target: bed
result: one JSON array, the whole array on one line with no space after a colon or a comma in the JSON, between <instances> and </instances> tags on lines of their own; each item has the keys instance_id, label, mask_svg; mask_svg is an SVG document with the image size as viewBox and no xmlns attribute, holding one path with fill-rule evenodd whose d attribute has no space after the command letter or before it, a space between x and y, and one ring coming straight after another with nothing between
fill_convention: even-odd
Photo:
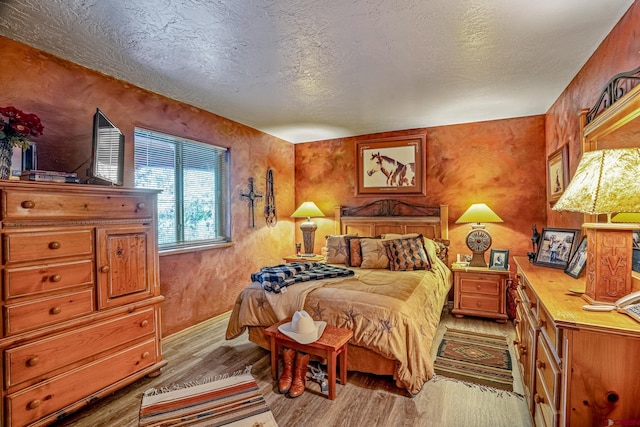
<instances>
[{"instance_id":1,"label":"bed","mask_svg":"<svg viewBox=\"0 0 640 427\"><path fill-rule=\"evenodd\" d=\"M432 207L412 204L395 200L381 200L361 206L335 208L336 229L334 235L326 236L326 262L331 265L347 268L354 272L353 276L306 281L287 287L286 292L276 293L265 291L259 282L251 282L238 296L227 327L226 338L232 340L248 330L249 340L269 350L269 343L263 332L265 328L291 315L296 310L304 309L316 320L323 320L332 325L352 329L355 334L349 345L348 370L392 376L398 386L415 396L433 375L431 349L438 323L452 283L451 273L447 266L448 240L448 209L446 205ZM405 246L415 249L423 244L428 264L425 269L412 269L425 267L421 262L425 254L412 256L407 267L394 251L384 250L388 247L403 251ZM400 268L405 271L390 271L389 256L392 268ZM383 253L388 257L384 267Z\"/></svg>"}]
</instances>

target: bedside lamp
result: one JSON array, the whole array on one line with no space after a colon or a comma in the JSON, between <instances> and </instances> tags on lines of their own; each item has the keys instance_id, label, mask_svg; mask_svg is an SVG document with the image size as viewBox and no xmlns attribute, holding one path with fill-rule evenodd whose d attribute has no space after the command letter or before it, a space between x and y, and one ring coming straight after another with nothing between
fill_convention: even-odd
<instances>
[{"instance_id":1,"label":"bedside lamp","mask_svg":"<svg viewBox=\"0 0 640 427\"><path fill-rule=\"evenodd\" d=\"M467 235L466 240L466 244L473 253L473 255L469 265L476 267L488 267L483 254L490 248L492 241L490 234L486 231L484 223L496 223L504 221L496 214L484 203L478 204L472 204L462 215L456 222L456 224L463 223L472 223L472 229Z\"/></svg>"},{"instance_id":2,"label":"bedside lamp","mask_svg":"<svg viewBox=\"0 0 640 427\"><path fill-rule=\"evenodd\" d=\"M607 223L583 223L587 233L587 282L583 298L590 303L612 303L633 291L631 275L633 238L632 230L640 228L640 224L621 223L631 215L637 221L640 216L633 214L640 212L640 148L589 151L584 153L573 178L552 210L578 212L591 215L607 214ZM617 213L615 223L610 222L612 213Z\"/></svg>"},{"instance_id":3,"label":"bedside lamp","mask_svg":"<svg viewBox=\"0 0 640 427\"><path fill-rule=\"evenodd\" d=\"M315 230L317 229L317 225L311 221L310 217L323 217L325 216L321 210L311 201L306 201L301 204L291 216L294 218L306 218L308 219L299 226L303 234L304 250L304 256L313 256L314 246Z\"/></svg>"}]
</instances>

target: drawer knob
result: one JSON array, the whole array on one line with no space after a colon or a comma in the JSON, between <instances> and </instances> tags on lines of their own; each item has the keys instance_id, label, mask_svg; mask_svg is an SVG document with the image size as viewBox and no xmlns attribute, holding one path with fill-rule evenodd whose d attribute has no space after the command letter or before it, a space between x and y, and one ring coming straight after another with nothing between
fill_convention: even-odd
<instances>
[{"instance_id":1,"label":"drawer knob","mask_svg":"<svg viewBox=\"0 0 640 427\"><path fill-rule=\"evenodd\" d=\"M537 302L531 301L529 304L530 308L535 308L537 304L535 303Z\"/></svg>"},{"instance_id":2,"label":"drawer knob","mask_svg":"<svg viewBox=\"0 0 640 427\"><path fill-rule=\"evenodd\" d=\"M21 203L21 207L25 209L31 209L35 207L35 202L34 202L30 200L26 200L22 202Z\"/></svg>"},{"instance_id":3,"label":"drawer knob","mask_svg":"<svg viewBox=\"0 0 640 427\"><path fill-rule=\"evenodd\" d=\"M110 271L110 267L107 265L100 267L100 271L103 273L108 273Z\"/></svg>"},{"instance_id":4,"label":"drawer knob","mask_svg":"<svg viewBox=\"0 0 640 427\"><path fill-rule=\"evenodd\" d=\"M478 302L477 300L476 305L478 308L482 307L482 304L479 300Z\"/></svg>"},{"instance_id":5,"label":"drawer knob","mask_svg":"<svg viewBox=\"0 0 640 427\"><path fill-rule=\"evenodd\" d=\"M148 352L144 352L141 357L143 358L141 359L145 359L149 357L150 355L151 354L147 351Z\"/></svg>"},{"instance_id":6,"label":"drawer knob","mask_svg":"<svg viewBox=\"0 0 640 427\"><path fill-rule=\"evenodd\" d=\"M534 400L536 404L540 404L545 402L545 398L536 393L534 397Z\"/></svg>"},{"instance_id":7,"label":"drawer knob","mask_svg":"<svg viewBox=\"0 0 640 427\"><path fill-rule=\"evenodd\" d=\"M144 319L146 320L143 320L140 324L140 326L144 328L145 327L149 324L148 320Z\"/></svg>"},{"instance_id":8,"label":"drawer knob","mask_svg":"<svg viewBox=\"0 0 640 427\"><path fill-rule=\"evenodd\" d=\"M27 361L27 365L31 367L35 366L39 364L39 357L37 356L32 356L34 357L30 357Z\"/></svg>"},{"instance_id":9,"label":"drawer knob","mask_svg":"<svg viewBox=\"0 0 640 427\"><path fill-rule=\"evenodd\" d=\"M146 204L143 202L138 202L140 203L136 203L138 204L136 205L138 209L146 209Z\"/></svg>"},{"instance_id":10,"label":"drawer knob","mask_svg":"<svg viewBox=\"0 0 640 427\"><path fill-rule=\"evenodd\" d=\"M483 287L479 284L476 285L477 290L481 290L482 288Z\"/></svg>"},{"instance_id":11,"label":"drawer knob","mask_svg":"<svg viewBox=\"0 0 640 427\"><path fill-rule=\"evenodd\" d=\"M60 311L62 311L60 307L53 307L50 311L51 314L56 315L60 313L62 312Z\"/></svg>"},{"instance_id":12,"label":"drawer knob","mask_svg":"<svg viewBox=\"0 0 640 427\"><path fill-rule=\"evenodd\" d=\"M514 321L513 321L515 325L517 325L521 323L520 319L516 319L518 318L514 319Z\"/></svg>"},{"instance_id":13,"label":"drawer knob","mask_svg":"<svg viewBox=\"0 0 640 427\"><path fill-rule=\"evenodd\" d=\"M526 346L522 345L520 345L520 351L522 355L526 355L527 354L527 350Z\"/></svg>"},{"instance_id":14,"label":"drawer knob","mask_svg":"<svg viewBox=\"0 0 640 427\"><path fill-rule=\"evenodd\" d=\"M513 342L514 346L518 346L519 345L519 341L514 339Z\"/></svg>"},{"instance_id":15,"label":"drawer knob","mask_svg":"<svg viewBox=\"0 0 640 427\"><path fill-rule=\"evenodd\" d=\"M56 275L51 276L50 281L53 282L60 282L61 280L61 276L60 274L56 274Z\"/></svg>"},{"instance_id":16,"label":"drawer knob","mask_svg":"<svg viewBox=\"0 0 640 427\"><path fill-rule=\"evenodd\" d=\"M57 241L52 241L54 242L50 242L48 246L49 248L55 250L55 249L59 249L61 247L61 243Z\"/></svg>"},{"instance_id":17,"label":"drawer knob","mask_svg":"<svg viewBox=\"0 0 640 427\"><path fill-rule=\"evenodd\" d=\"M544 328L546 325L546 321L542 319L540 319L539 322L539 326L540 328Z\"/></svg>"},{"instance_id":18,"label":"drawer knob","mask_svg":"<svg viewBox=\"0 0 640 427\"><path fill-rule=\"evenodd\" d=\"M38 399L34 399L28 403L27 408L31 410L35 409L40 406L41 401Z\"/></svg>"},{"instance_id":19,"label":"drawer knob","mask_svg":"<svg viewBox=\"0 0 640 427\"><path fill-rule=\"evenodd\" d=\"M541 360L537 360L536 363L536 367L539 369L544 369L546 365L544 364L546 363Z\"/></svg>"}]
</instances>

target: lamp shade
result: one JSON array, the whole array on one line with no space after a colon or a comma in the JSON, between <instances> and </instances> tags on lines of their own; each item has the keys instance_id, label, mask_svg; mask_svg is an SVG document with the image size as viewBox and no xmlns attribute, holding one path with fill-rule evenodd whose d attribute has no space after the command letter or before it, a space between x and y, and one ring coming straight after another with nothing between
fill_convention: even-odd
<instances>
[{"instance_id":1,"label":"lamp shade","mask_svg":"<svg viewBox=\"0 0 640 427\"><path fill-rule=\"evenodd\" d=\"M455 223L492 223L503 222L503 220L484 203L479 203L477 204L472 204L462 215Z\"/></svg>"},{"instance_id":2,"label":"lamp shade","mask_svg":"<svg viewBox=\"0 0 640 427\"><path fill-rule=\"evenodd\" d=\"M324 213L318 208L314 202L310 201L306 201L301 204L294 212L290 217L297 218L302 218L307 217L305 218L316 217L325 217Z\"/></svg>"},{"instance_id":3,"label":"lamp shade","mask_svg":"<svg viewBox=\"0 0 640 427\"><path fill-rule=\"evenodd\" d=\"M640 212L640 148L629 148L625 149L617 149L597 150L584 153L571 181L560 198L554 206L552 210L579 212L589 214L608 214L620 212Z\"/></svg>"}]
</instances>

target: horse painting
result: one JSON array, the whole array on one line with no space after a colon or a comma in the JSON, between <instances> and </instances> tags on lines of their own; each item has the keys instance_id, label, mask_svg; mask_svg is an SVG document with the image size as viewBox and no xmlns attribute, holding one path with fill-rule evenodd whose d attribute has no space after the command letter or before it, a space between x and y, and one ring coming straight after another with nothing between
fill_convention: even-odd
<instances>
[{"instance_id":1,"label":"horse painting","mask_svg":"<svg viewBox=\"0 0 640 427\"><path fill-rule=\"evenodd\" d=\"M373 162L373 166L367 171L368 176L372 176L375 172L380 172L386 176L386 186L415 186L415 163L413 162L404 164L388 156L382 155L378 152L372 154L370 161Z\"/></svg>"}]
</instances>

